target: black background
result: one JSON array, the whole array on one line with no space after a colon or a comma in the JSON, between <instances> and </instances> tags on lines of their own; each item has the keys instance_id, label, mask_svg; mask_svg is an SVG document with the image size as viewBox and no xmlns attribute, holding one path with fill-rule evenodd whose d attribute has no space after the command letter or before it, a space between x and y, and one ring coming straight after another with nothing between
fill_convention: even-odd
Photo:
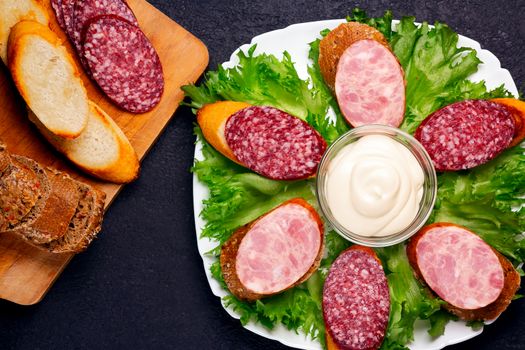
<instances>
[{"instance_id":1,"label":"black background","mask_svg":"<svg viewBox=\"0 0 525 350\"><path fill-rule=\"evenodd\" d=\"M211 293L196 246L192 199L192 175L188 172L193 160L194 142L192 131L193 116L188 108L179 109L165 131L144 161L140 179L124 189L107 213L101 235L86 252L75 257L43 300L35 306L24 307L0 300L0 348L7 349L219 349L286 349L279 343L265 339L244 329L224 311L218 298ZM385 9L394 9L394 16L413 15L420 21L444 21L458 32L480 42L483 48L490 50L499 58L503 67L509 69L521 91L525 86L525 70L523 61L525 57L525 1L386 1L374 0L365 2L304 0L233 1L153 0L153 4L202 40L209 48L211 70L227 59L237 47L259 34L300 22L344 17L356 5L368 10L371 15L381 15ZM513 303L493 325L486 327L482 335L449 349L525 349L525 299Z\"/></svg>"}]
</instances>

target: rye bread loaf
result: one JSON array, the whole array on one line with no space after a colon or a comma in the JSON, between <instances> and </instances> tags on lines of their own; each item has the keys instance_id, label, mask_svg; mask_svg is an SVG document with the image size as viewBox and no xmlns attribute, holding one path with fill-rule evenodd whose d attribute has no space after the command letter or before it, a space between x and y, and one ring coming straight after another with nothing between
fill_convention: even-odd
<instances>
[{"instance_id":1,"label":"rye bread loaf","mask_svg":"<svg viewBox=\"0 0 525 350\"><path fill-rule=\"evenodd\" d=\"M41 249L54 253L75 253L85 250L101 229L105 200L105 193L89 185L73 179L65 173L49 168L44 168L34 160L19 155L9 155L4 144L0 141L0 166L3 155L11 160L5 171L0 176L0 199L2 194L1 187L4 182L10 184L4 192L8 198L20 198L20 192L33 190L24 183L26 177L32 179L40 185L30 193L31 202L22 201L20 207L26 211L25 215L19 214L16 222L5 229L1 227L0 232L14 235ZM24 175L24 182L13 176L20 172ZM3 224L3 218L0 214L0 224Z\"/></svg>"},{"instance_id":2,"label":"rye bread loaf","mask_svg":"<svg viewBox=\"0 0 525 350\"><path fill-rule=\"evenodd\" d=\"M1 212L0 219L0 232L12 229L18 225L34 207L39 199L43 194L43 190L40 180L35 172L31 168L15 159L13 159L10 166L5 171L0 179L0 208Z\"/></svg>"}]
</instances>

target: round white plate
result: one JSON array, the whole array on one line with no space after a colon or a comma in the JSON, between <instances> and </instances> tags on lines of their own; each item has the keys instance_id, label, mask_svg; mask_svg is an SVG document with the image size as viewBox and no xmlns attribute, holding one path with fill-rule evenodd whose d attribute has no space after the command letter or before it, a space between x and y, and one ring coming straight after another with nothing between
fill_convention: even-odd
<instances>
[{"instance_id":1,"label":"round white plate","mask_svg":"<svg viewBox=\"0 0 525 350\"><path fill-rule=\"evenodd\" d=\"M238 50L247 51L253 44L257 44L256 54L263 53L272 54L281 59L284 50L290 54L299 75L303 80L309 77L307 71L309 46L308 44L318 38L320 31L327 28L331 30L345 20L327 20L292 25L286 28L265 33L253 38L250 44L243 45L233 53L229 61L222 64L226 68L231 68L238 63L237 55ZM490 52L482 49L478 42L460 35L458 45L474 48L482 62L477 73L469 78L474 81L485 80L487 87L491 89L503 84L513 95L518 96L517 88L509 72L505 69L501 68L499 60ZM196 175L194 175L193 186L194 212L198 249L203 261L205 272L213 294L221 298L227 295L227 291L221 288L220 284L210 275L210 267L215 260L211 257L204 254L215 247L216 243L200 236L205 223L199 215L203 208L202 202L209 196L206 186L199 182ZM422 349L429 350L440 349L446 346L464 341L481 333L482 329L475 331L466 326L464 322L451 322L447 325L444 336L433 339L427 334L425 321L416 322L415 337L414 343L409 344L410 349L417 350ZM321 350L323 346L317 341L313 341L305 336L286 329L282 326L276 326L272 331L259 324L249 323L244 327L251 331L264 337L278 341L288 346L301 349L310 349ZM198 143L195 152L195 159L202 159L201 148ZM225 307L226 311L234 318L241 318L231 309Z\"/></svg>"}]
</instances>

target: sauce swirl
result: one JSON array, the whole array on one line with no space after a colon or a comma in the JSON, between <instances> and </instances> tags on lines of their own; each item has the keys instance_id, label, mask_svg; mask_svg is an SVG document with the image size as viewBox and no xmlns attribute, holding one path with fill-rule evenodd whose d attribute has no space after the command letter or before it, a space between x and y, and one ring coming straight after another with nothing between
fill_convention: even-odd
<instances>
[{"instance_id":1,"label":"sauce swirl","mask_svg":"<svg viewBox=\"0 0 525 350\"><path fill-rule=\"evenodd\" d=\"M346 229L361 236L374 237L387 236L401 231L410 225L417 215L423 194L424 174L421 166L413 154L403 145L387 136L381 135L367 135L354 142L343 147L330 163L327 174L326 196L328 205L335 219Z\"/></svg>"}]
</instances>

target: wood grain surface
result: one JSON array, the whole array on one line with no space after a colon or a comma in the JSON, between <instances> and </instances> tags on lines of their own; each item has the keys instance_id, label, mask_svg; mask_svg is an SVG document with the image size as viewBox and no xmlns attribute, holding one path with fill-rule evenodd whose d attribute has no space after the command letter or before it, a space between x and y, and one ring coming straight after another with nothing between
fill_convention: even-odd
<instances>
[{"instance_id":1,"label":"wood grain surface","mask_svg":"<svg viewBox=\"0 0 525 350\"><path fill-rule=\"evenodd\" d=\"M82 77L87 88L89 97L110 115L122 129L130 140L140 159L144 157L173 115L183 96L180 86L194 81L202 74L208 63L208 51L204 44L194 36L144 0L127 0L136 15L141 28L157 50L163 67L165 82L165 91L159 104L150 112L143 114L133 114L123 111L112 104L86 75ZM9 234L0 235L0 298L24 305L31 305L40 301L73 256L72 254L52 254L37 249ZM76 178L91 184L105 191L107 195L106 209L110 204L123 186L104 182L82 175L62 156L53 149L40 135L28 120L25 104L17 92L6 67L0 63L0 136L7 144L10 152L30 157L45 165L51 166L66 171ZM65 45L76 58L75 53L57 23L48 1L46 1L50 15L50 28L63 39Z\"/></svg>"}]
</instances>

